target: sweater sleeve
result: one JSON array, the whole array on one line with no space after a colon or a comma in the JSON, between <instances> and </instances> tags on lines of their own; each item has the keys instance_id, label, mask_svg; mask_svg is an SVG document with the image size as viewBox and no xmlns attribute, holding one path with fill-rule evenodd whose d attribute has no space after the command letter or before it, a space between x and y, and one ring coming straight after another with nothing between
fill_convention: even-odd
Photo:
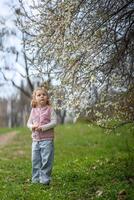
<instances>
[{"instance_id":1,"label":"sweater sleeve","mask_svg":"<svg viewBox=\"0 0 134 200\"><path fill-rule=\"evenodd\" d=\"M57 123L57 119L55 111L52 109L51 112L50 122L47 124L41 126L43 132L44 131L45 131L55 127Z\"/></svg>"},{"instance_id":2,"label":"sweater sleeve","mask_svg":"<svg viewBox=\"0 0 134 200\"><path fill-rule=\"evenodd\" d=\"M32 131L33 122L32 121L32 114L33 110L32 109L27 123L27 127Z\"/></svg>"}]
</instances>

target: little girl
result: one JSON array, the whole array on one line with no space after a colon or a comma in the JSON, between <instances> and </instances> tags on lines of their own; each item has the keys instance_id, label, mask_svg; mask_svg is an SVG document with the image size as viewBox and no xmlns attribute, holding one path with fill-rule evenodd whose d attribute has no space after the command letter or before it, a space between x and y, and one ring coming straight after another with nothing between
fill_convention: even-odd
<instances>
[{"instance_id":1,"label":"little girl","mask_svg":"<svg viewBox=\"0 0 134 200\"><path fill-rule=\"evenodd\" d=\"M32 108L29 119L27 124L28 128L32 131L32 141L33 139L32 146L32 183L41 183L46 185L50 185L51 177L52 167L54 156L54 128L56 125L56 115L53 109L50 105L49 99L47 91L43 88L37 88L33 93L31 102Z\"/></svg>"}]
</instances>

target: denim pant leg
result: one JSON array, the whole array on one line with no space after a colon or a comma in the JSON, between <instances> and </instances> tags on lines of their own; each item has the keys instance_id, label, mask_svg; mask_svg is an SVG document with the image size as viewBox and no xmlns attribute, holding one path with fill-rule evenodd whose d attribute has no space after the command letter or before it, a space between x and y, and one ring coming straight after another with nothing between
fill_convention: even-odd
<instances>
[{"instance_id":1,"label":"denim pant leg","mask_svg":"<svg viewBox=\"0 0 134 200\"><path fill-rule=\"evenodd\" d=\"M41 154L40 149L39 142L33 141L32 144L32 182L34 183L39 182L40 173L41 163Z\"/></svg>"},{"instance_id":2,"label":"denim pant leg","mask_svg":"<svg viewBox=\"0 0 134 200\"><path fill-rule=\"evenodd\" d=\"M49 183L51 180L51 175L53 163L54 157L54 142L51 140L47 140L45 141L41 141L40 143L41 153L42 163L40 173L40 183Z\"/></svg>"}]
</instances>

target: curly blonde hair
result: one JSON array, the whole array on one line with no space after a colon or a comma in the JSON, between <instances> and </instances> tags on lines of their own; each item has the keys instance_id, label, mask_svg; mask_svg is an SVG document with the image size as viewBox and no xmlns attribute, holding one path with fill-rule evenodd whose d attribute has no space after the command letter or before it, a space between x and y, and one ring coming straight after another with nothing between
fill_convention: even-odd
<instances>
[{"instance_id":1,"label":"curly blonde hair","mask_svg":"<svg viewBox=\"0 0 134 200\"><path fill-rule=\"evenodd\" d=\"M31 103L32 108L36 108L37 107L36 94L37 91L41 90L46 94L48 99L47 100L46 105L50 105L50 101L49 97L48 92L44 87L39 87L37 88L33 91Z\"/></svg>"}]
</instances>

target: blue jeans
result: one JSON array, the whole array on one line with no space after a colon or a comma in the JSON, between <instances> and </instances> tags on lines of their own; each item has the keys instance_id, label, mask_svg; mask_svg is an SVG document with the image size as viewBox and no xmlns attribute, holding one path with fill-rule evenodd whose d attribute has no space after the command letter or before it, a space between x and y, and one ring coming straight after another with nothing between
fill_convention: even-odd
<instances>
[{"instance_id":1,"label":"blue jeans","mask_svg":"<svg viewBox=\"0 0 134 200\"><path fill-rule=\"evenodd\" d=\"M37 183L39 182L45 184L49 183L51 180L51 176L52 168L54 157L54 144L53 140L44 140L42 141L33 141L32 144L32 181L33 183Z\"/></svg>"}]
</instances>

